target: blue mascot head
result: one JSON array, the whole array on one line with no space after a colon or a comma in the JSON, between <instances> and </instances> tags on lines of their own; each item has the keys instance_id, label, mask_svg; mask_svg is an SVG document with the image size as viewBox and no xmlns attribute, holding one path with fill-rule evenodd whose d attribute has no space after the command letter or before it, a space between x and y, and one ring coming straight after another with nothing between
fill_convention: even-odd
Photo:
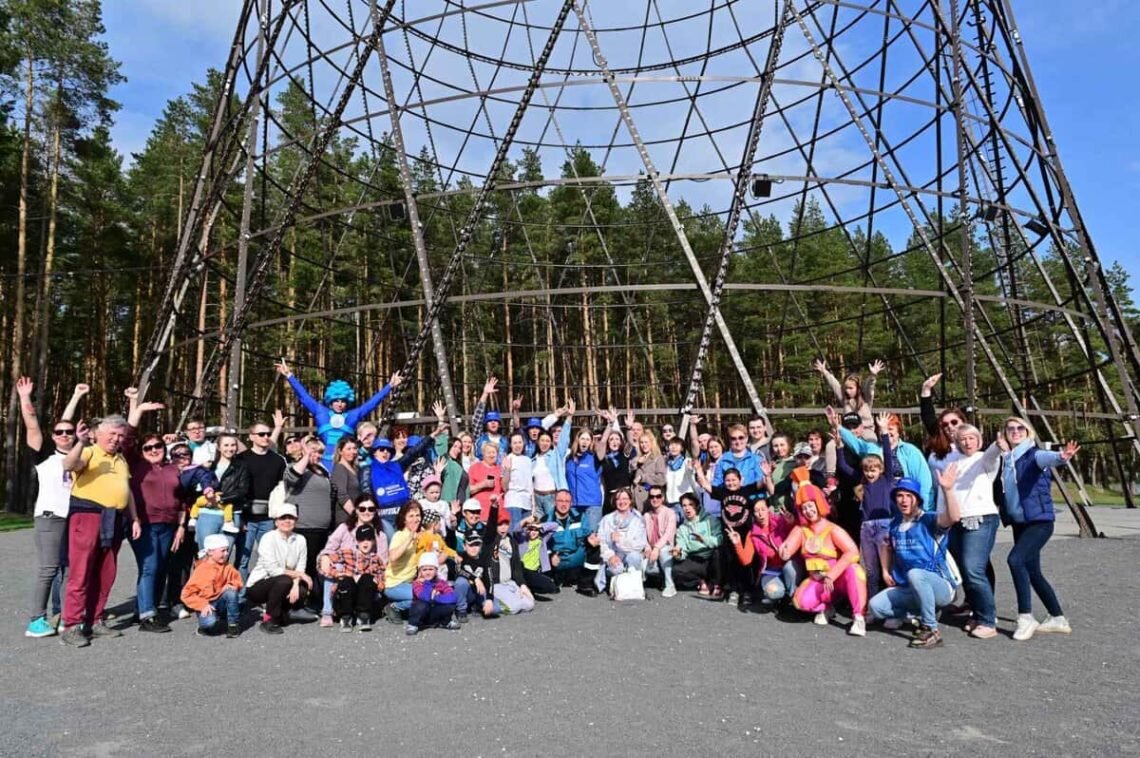
<instances>
[{"instance_id":1,"label":"blue mascot head","mask_svg":"<svg viewBox=\"0 0 1140 758\"><path fill-rule=\"evenodd\" d=\"M337 379L329 383L324 394L324 401L325 405L329 405L336 400L344 400L350 405L354 403L355 399L355 393L351 386L344 380Z\"/></svg>"}]
</instances>

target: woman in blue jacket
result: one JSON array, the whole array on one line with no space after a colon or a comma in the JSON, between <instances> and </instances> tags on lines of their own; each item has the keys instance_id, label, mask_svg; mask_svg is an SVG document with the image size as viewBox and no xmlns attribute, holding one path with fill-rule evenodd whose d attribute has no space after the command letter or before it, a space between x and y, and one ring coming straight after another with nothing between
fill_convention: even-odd
<instances>
[{"instance_id":1,"label":"woman in blue jacket","mask_svg":"<svg viewBox=\"0 0 1140 758\"><path fill-rule=\"evenodd\" d=\"M890 414L886 433L890 440L894 460L893 471L883 472L892 482L897 482L904 477L915 480L921 488L923 509L928 511L933 509L936 502L936 497L930 467L920 448L901 439L901 419L895 414ZM856 435L845 428L839 428L843 445L861 458L872 453L883 458L881 446Z\"/></svg>"},{"instance_id":2,"label":"woman in blue jacket","mask_svg":"<svg viewBox=\"0 0 1140 758\"><path fill-rule=\"evenodd\" d=\"M362 492L370 496L377 505L377 514L386 537L390 540L396 531L396 517L401 507L412 499L412 494L405 477L408 468L435 444L435 439L448 429L445 417L437 413L441 421L430 435L426 435L414 446L408 448L398 460L393 460L394 444L386 438L377 438L372 447L373 459L370 467L362 472L361 485ZM442 410L438 403L437 410Z\"/></svg>"},{"instance_id":3,"label":"woman in blue jacket","mask_svg":"<svg viewBox=\"0 0 1140 758\"><path fill-rule=\"evenodd\" d=\"M1054 532L1055 515L1051 492L1052 469L1070 461L1081 448L1072 440L1059 452L1038 449L1033 430L1025 420L1012 416L1005 421L1004 435L998 435L998 445L1002 451L1003 520L1012 524L1014 543L1007 560L1015 586L1019 616L1013 638L1020 641L1028 640L1036 633L1071 633L1071 628L1065 617L1055 592L1042 573L1040 562L1041 551ZM1032 589L1046 607L1049 616L1039 623L1032 614Z\"/></svg>"},{"instance_id":4,"label":"woman in blue jacket","mask_svg":"<svg viewBox=\"0 0 1140 758\"><path fill-rule=\"evenodd\" d=\"M316 434L325 444L325 456L321 462L329 472L334 469L333 457L335 448L341 437L354 434L357 424L373 411L402 380L399 372L392 374L387 385L360 406L350 409L349 405L355 401L355 392L346 381L338 379L330 382L323 395L323 405L311 396L289 368L283 359L277 366L277 371L286 378L301 403L314 417L317 427Z\"/></svg>"}]
</instances>

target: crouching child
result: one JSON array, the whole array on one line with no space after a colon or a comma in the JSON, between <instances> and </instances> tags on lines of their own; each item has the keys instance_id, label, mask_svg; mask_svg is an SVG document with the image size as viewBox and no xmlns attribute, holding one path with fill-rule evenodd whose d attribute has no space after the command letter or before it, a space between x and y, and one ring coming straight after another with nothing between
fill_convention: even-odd
<instances>
[{"instance_id":1,"label":"crouching child","mask_svg":"<svg viewBox=\"0 0 1140 758\"><path fill-rule=\"evenodd\" d=\"M341 548L330 555L332 574L336 582L334 601L342 632L351 632L355 618L357 632L371 631L373 605L384 585L384 564L376 551L376 534L373 526L365 524L357 527L354 534L357 546Z\"/></svg>"},{"instance_id":2,"label":"crouching child","mask_svg":"<svg viewBox=\"0 0 1140 758\"><path fill-rule=\"evenodd\" d=\"M226 638L237 638L240 634L240 624L239 591L244 587L240 574L228 561L229 553L229 541L223 534L211 534L204 539L205 556L195 567L181 594L181 600L184 605L198 614L198 634L210 634L220 632L222 628L222 616L224 612Z\"/></svg>"},{"instance_id":3,"label":"crouching child","mask_svg":"<svg viewBox=\"0 0 1140 758\"><path fill-rule=\"evenodd\" d=\"M448 582L437 576L439 565L436 553L425 553L419 557L417 566L418 572L413 584L413 597L405 630L407 635L414 636L423 628L440 627L453 630L459 629L459 623L454 619L457 603L457 594Z\"/></svg>"}]
</instances>

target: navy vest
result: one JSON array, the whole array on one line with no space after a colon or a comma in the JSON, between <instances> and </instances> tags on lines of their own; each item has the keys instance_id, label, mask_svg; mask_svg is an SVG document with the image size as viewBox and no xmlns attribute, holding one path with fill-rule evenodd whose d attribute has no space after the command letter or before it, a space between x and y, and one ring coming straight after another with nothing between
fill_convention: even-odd
<instances>
[{"instance_id":1,"label":"navy vest","mask_svg":"<svg viewBox=\"0 0 1140 758\"><path fill-rule=\"evenodd\" d=\"M1019 497L1024 517L1024 522L1051 521L1055 520L1054 508L1051 494L1052 474L1050 469L1043 469L1036 464L1035 451L1031 449L1021 456L1015 464Z\"/></svg>"}]
</instances>

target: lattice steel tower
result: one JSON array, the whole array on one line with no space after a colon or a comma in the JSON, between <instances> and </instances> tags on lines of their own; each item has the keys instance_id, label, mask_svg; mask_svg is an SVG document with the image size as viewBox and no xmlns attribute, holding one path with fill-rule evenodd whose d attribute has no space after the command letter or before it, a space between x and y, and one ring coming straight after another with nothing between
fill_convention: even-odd
<instances>
[{"instance_id":1,"label":"lattice steel tower","mask_svg":"<svg viewBox=\"0 0 1140 758\"><path fill-rule=\"evenodd\" d=\"M668 413L719 404L764 414L796 414L800 408L768 408L779 382L795 384L807 362L783 364L794 339L825 356L830 322L816 307L822 297L835 304L864 361L864 333L881 323L894 337L877 348L897 375L948 372L948 398L979 414L1018 412L1050 440L1059 418L1100 433L1122 473L1137 448L1139 355L1064 173L1008 0L771 0L600 2L545 0L245 0L222 79L224 85L142 381L171 386L165 355L205 343L207 356L193 396L219 406L233 423L265 394L242 364L283 354L366 384L398 366L421 388L439 387L453 415L462 410L490 367L542 402L574 390L582 401L648 406ZM233 296L215 329L193 328L202 276L225 280ZM733 306L761 300L781 314L757 335ZM1080 379L1092 389L1079 408L1050 405L1049 393ZM653 228L612 212L616 202L651 209ZM1058 343L1079 356L1079 365L1057 365L1048 355ZM790 222L775 241L761 232L772 214ZM839 242L830 273L818 240ZM894 405L913 405L909 386ZM641 380L646 361L657 383Z\"/></svg>"}]
</instances>

